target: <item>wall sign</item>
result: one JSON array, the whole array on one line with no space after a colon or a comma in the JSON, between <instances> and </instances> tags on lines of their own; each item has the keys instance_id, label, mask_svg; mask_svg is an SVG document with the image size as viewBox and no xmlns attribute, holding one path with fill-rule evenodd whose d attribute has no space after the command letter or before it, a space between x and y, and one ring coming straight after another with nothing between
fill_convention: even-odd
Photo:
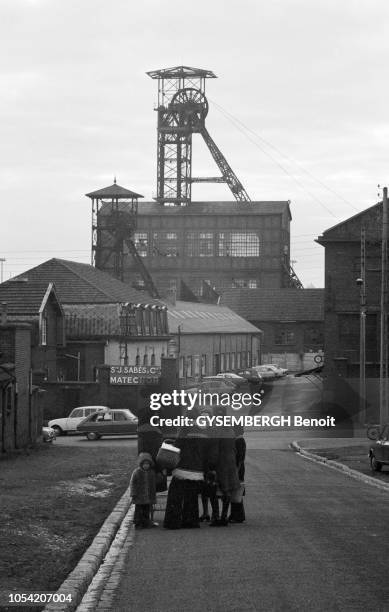
<instances>
[{"instance_id":1,"label":"wall sign","mask_svg":"<svg viewBox=\"0 0 389 612\"><path fill-rule=\"evenodd\" d=\"M125 365L127 366L110 366L110 384L115 385L131 385L158 384L160 383L161 367L157 366Z\"/></svg>"}]
</instances>

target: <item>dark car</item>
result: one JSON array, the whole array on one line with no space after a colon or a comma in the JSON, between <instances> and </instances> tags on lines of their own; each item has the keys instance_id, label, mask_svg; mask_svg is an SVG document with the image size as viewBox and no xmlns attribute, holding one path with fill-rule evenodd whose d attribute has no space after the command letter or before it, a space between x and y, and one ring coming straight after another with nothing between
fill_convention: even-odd
<instances>
[{"instance_id":1,"label":"dark car","mask_svg":"<svg viewBox=\"0 0 389 612\"><path fill-rule=\"evenodd\" d=\"M383 465L389 465L389 423L387 423L382 429L378 437L371 446L369 450L369 454L371 469L374 471L381 471Z\"/></svg>"},{"instance_id":2,"label":"dark car","mask_svg":"<svg viewBox=\"0 0 389 612\"><path fill-rule=\"evenodd\" d=\"M77 431L85 434L88 440L98 440L104 435L126 435L137 434L138 419L129 409L113 409L104 411L97 412L84 419L77 427Z\"/></svg>"},{"instance_id":3,"label":"dark car","mask_svg":"<svg viewBox=\"0 0 389 612\"><path fill-rule=\"evenodd\" d=\"M248 368L244 369L235 371L238 375L244 377L250 384L254 384L260 386L258 387L262 386L263 379L260 373L254 368Z\"/></svg>"}]
</instances>

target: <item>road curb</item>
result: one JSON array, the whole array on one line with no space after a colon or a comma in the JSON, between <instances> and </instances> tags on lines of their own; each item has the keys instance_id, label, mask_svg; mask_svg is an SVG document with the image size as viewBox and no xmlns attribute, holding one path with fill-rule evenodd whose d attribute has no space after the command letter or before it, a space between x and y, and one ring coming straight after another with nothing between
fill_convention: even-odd
<instances>
[{"instance_id":1,"label":"road curb","mask_svg":"<svg viewBox=\"0 0 389 612\"><path fill-rule=\"evenodd\" d=\"M130 491L129 486L125 492L117 503L113 510L105 520L99 531L86 551L76 566L57 590L58 597L63 596L71 595L72 602L51 602L44 608L44 612L74 612L78 606L97 572L103 562L120 527L124 518L128 512L131 504Z\"/></svg>"},{"instance_id":2,"label":"road curb","mask_svg":"<svg viewBox=\"0 0 389 612\"><path fill-rule=\"evenodd\" d=\"M354 479L365 483L375 487L389 492L389 483L381 482L370 476L364 474L336 461L328 459L308 450L301 448L297 441L293 441L290 445L290 447L301 455L310 460L341 472Z\"/></svg>"}]
</instances>

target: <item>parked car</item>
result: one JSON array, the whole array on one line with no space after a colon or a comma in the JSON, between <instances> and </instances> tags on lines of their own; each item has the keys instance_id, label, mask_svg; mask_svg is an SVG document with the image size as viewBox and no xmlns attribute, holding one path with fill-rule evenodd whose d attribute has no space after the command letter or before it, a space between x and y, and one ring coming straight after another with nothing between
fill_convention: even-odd
<instances>
[{"instance_id":1,"label":"parked car","mask_svg":"<svg viewBox=\"0 0 389 612\"><path fill-rule=\"evenodd\" d=\"M276 364L262 364L262 365L267 367L273 369L276 374L276 377L279 378L285 376L288 374L288 370L285 368L283 368Z\"/></svg>"},{"instance_id":2,"label":"parked car","mask_svg":"<svg viewBox=\"0 0 389 612\"><path fill-rule=\"evenodd\" d=\"M238 375L244 377L247 383L248 382L252 384L262 385L263 380L262 377L257 370L253 367L252 368L248 368L244 369L238 371Z\"/></svg>"},{"instance_id":3,"label":"parked car","mask_svg":"<svg viewBox=\"0 0 389 612\"><path fill-rule=\"evenodd\" d=\"M234 372L220 372L219 374L215 374L215 376L203 376L202 382L203 382L207 380L227 380L233 383L238 387L245 384L246 380L243 376L240 376Z\"/></svg>"},{"instance_id":4,"label":"parked car","mask_svg":"<svg viewBox=\"0 0 389 612\"><path fill-rule=\"evenodd\" d=\"M69 432L74 432L77 430L77 426L81 423L83 419L99 411L106 411L110 408L103 406L81 406L73 409L70 413L68 417L62 418L53 419L49 421L48 426L53 428L56 432L56 435L65 435Z\"/></svg>"},{"instance_id":5,"label":"parked car","mask_svg":"<svg viewBox=\"0 0 389 612\"><path fill-rule=\"evenodd\" d=\"M128 409L107 409L109 410L96 412L84 419L77 427L77 431L86 435L88 440L98 440L104 435L126 435L137 434L138 418Z\"/></svg>"},{"instance_id":6,"label":"parked car","mask_svg":"<svg viewBox=\"0 0 389 612\"><path fill-rule=\"evenodd\" d=\"M378 438L374 441L369 450L370 465L372 470L375 472L377 471L381 471L383 465L389 465L389 422L382 429Z\"/></svg>"},{"instance_id":7,"label":"parked car","mask_svg":"<svg viewBox=\"0 0 389 612\"><path fill-rule=\"evenodd\" d=\"M234 383L229 380L225 379L220 379L216 377L212 378L212 376L210 379L194 384L190 387L185 389L186 392L194 393L200 391L210 393L220 393L218 394L226 393L230 394L236 392L237 387Z\"/></svg>"},{"instance_id":8,"label":"parked car","mask_svg":"<svg viewBox=\"0 0 389 612\"><path fill-rule=\"evenodd\" d=\"M257 366L253 366L254 369L259 373L263 380L264 381L275 380L277 376L276 375L275 370L266 365L259 365Z\"/></svg>"},{"instance_id":9,"label":"parked car","mask_svg":"<svg viewBox=\"0 0 389 612\"><path fill-rule=\"evenodd\" d=\"M44 426L43 428L42 426L42 436L43 442L50 443L52 443L56 438L56 432L53 428Z\"/></svg>"}]
</instances>

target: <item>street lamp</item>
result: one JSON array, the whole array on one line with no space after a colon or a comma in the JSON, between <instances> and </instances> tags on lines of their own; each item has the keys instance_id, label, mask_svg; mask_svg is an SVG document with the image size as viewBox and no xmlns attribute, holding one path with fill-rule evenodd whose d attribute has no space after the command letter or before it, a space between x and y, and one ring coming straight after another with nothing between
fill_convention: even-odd
<instances>
[{"instance_id":1,"label":"street lamp","mask_svg":"<svg viewBox=\"0 0 389 612\"><path fill-rule=\"evenodd\" d=\"M360 277L356 279L356 283L360 290L360 365L360 382L359 386L360 404L360 419L363 425L366 423L366 302L365 279Z\"/></svg>"}]
</instances>

